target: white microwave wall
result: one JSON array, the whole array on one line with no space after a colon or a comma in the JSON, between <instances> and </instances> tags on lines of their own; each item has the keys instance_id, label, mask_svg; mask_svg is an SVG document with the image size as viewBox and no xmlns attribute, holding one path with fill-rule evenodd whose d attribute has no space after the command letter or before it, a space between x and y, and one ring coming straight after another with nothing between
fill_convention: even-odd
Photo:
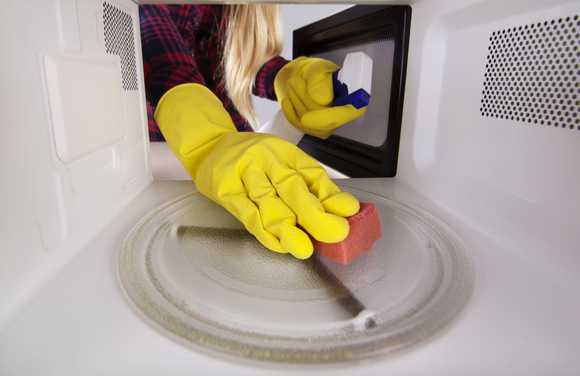
<instances>
[{"instance_id":1,"label":"white microwave wall","mask_svg":"<svg viewBox=\"0 0 580 376\"><path fill-rule=\"evenodd\" d=\"M103 1L39 0L35 1L11 1L3 5L0 30L2 36L2 107L4 130L2 153L2 199L0 281L0 320L24 301L29 294L93 237L139 192L151 182L147 154L146 116L137 4L127 0Z\"/></svg>"},{"instance_id":2,"label":"white microwave wall","mask_svg":"<svg viewBox=\"0 0 580 376\"><path fill-rule=\"evenodd\" d=\"M0 13L1 82L2 144L0 162L2 217L0 221L0 323L19 307L45 279L53 275L107 225L134 196L151 182L148 158L148 144L137 4L127 0L9 0ZM488 57L493 48L507 48L493 37L547 22L555 37L565 36L566 45L576 49L571 59L578 64L579 1L573 0L420 0L403 2L412 5L410 46L397 178L509 250L525 254L530 263L541 263L560 274L563 283L580 283L580 194L580 135L577 98L569 108L573 128L529 122L524 115L519 120L499 117L485 106L486 94L505 81L489 72ZM541 79L520 98L534 98L543 84ZM578 66L567 77L578 85ZM524 108L534 108L536 101L524 102Z\"/></svg>"}]
</instances>

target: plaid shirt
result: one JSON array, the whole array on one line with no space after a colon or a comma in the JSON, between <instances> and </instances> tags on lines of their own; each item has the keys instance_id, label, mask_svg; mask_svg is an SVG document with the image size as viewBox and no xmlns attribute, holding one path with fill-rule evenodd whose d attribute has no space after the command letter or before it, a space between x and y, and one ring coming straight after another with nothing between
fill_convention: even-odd
<instances>
[{"instance_id":1,"label":"plaid shirt","mask_svg":"<svg viewBox=\"0 0 580 376\"><path fill-rule=\"evenodd\" d=\"M175 86L184 83L199 83L209 88L222 102L232 118L238 131L252 131L251 126L236 109L225 89L221 63L222 57L224 22L223 5L141 5L139 9L147 104L150 141L164 141L163 137L153 118L154 107L165 92ZM273 82L276 74L288 61L280 57L274 57L263 65L257 74L252 93L258 96L275 100Z\"/></svg>"}]
</instances>

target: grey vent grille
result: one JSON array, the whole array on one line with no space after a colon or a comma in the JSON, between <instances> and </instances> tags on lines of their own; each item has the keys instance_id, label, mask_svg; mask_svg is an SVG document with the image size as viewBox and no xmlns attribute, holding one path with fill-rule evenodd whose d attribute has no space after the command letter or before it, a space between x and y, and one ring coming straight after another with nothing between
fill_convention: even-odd
<instances>
[{"instance_id":1,"label":"grey vent grille","mask_svg":"<svg viewBox=\"0 0 580 376\"><path fill-rule=\"evenodd\" d=\"M580 21L577 15L496 31L491 35L480 109L482 116L557 127L580 130L579 80L580 74L579 64L580 60Z\"/></svg>"},{"instance_id":2,"label":"grey vent grille","mask_svg":"<svg viewBox=\"0 0 580 376\"><path fill-rule=\"evenodd\" d=\"M122 82L123 90L137 90L138 86L135 51L133 22L130 15L107 2L103 2L103 21L105 45L106 53L120 56Z\"/></svg>"}]
</instances>

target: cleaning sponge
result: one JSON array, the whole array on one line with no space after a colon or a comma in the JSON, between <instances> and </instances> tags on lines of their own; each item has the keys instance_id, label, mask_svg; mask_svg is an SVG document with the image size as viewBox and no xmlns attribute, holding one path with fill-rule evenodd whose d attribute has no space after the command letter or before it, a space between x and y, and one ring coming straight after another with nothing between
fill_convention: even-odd
<instances>
[{"instance_id":1,"label":"cleaning sponge","mask_svg":"<svg viewBox=\"0 0 580 376\"><path fill-rule=\"evenodd\" d=\"M371 249L376 240L380 239L381 235L381 226L378 212L374 204L370 203L361 203L360 209L358 213L348 218L350 229L349 234L346 239L338 243L324 243L313 239L314 250L320 255L344 265L350 264L363 253Z\"/></svg>"}]
</instances>

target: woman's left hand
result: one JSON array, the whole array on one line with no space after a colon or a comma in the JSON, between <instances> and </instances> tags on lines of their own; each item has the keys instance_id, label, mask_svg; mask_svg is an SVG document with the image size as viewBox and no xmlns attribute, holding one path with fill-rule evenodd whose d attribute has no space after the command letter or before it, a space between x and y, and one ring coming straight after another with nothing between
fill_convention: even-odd
<instances>
[{"instance_id":1,"label":"woman's left hand","mask_svg":"<svg viewBox=\"0 0 580 376\"><path fill-rule=\"evenodd\" d=\"M334 130L363 115L367 108L356 109L353 105L331 106L334 98L333 83L333 73L340 68L331 61L319 58L299 57L283 67L276 76L274 86L277 98L288 121L294 126L305 133L323 139L328 138Z\"/></svg>"}]
</instances>

